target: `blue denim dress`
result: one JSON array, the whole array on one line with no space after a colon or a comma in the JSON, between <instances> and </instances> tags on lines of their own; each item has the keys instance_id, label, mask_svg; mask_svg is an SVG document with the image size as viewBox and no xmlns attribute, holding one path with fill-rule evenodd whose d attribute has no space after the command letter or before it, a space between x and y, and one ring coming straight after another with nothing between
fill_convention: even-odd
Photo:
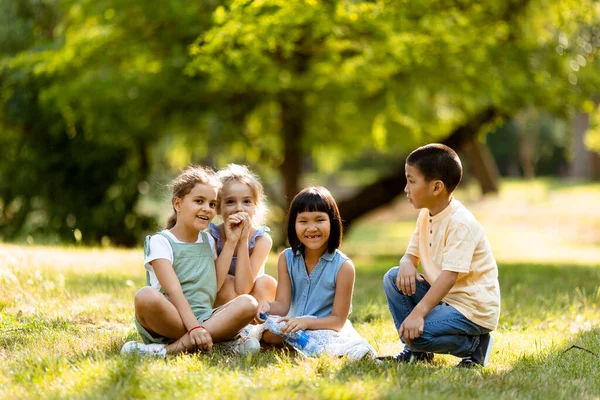
<instances>
[{"instance_id":1,"label":"blue denim dress","mask_svg":"<svg viewBox=\"0 0 600 400\"><path fill-rule=\"evenodd\" d=\"M339 270L343 263L349 259L345 254L338 250L332 253L324 253L315 267L309 275L307 271L303 256L298 250L295 255L290 247L284 251L286 259L288 274L289 274L292 286L292 293L290 310L288 314L289 317L297 317L310 315L319 318L330 316L332 311L336 288L336 280Z\"/></svg>"}]
</instances>

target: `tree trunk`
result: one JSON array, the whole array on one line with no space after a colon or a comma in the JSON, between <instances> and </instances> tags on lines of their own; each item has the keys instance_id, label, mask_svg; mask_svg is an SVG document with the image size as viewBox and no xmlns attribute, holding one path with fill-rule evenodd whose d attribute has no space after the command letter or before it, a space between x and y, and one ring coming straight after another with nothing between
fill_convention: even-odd
<instances>
[{"instance_id":1,"label":"tree trunk","mask_svg":"<svg viewBox=\"0 0 600 400\"><path fill-rule=\"evenodd\" d=\"M466 156L468 162L475 177L479 183L481 188L482 194L493 193L498 193L498 172L497 167L487 144L480 142L476 137L471 140L468 140L462 148Z\"/></svg>"},{"instance_id":2,"label":"tree trunk","mask_svg":"<svg viewBox=\"0 0 600 400\"><path fill-rule=\"evenodd\" d=\"M284 158L280 168L284 188L285 206L289 204L298 191L300 178L302 171L302 144L304 133L304 114L303 99L300 93L288 93L280 96L279 101L281 109L281 118Z\"/></svg>"},{"instance_id":3,"label":"tree trunk","mask_svg":"<svg viewBox=\"0 0 600 400\"><path fill-rule=\"evenodd\" d=\"M390 203L399 195L403 193L406 184L405 171L405 166L402 161L390 175L386 176L371 184L364 187L352 197L337 203L344 223L344 229L347 230L356 220L364 215L368 212L382 206ZM504 117L499 110L493 108L489 108L474 117L467 123L454 130L442 143L454 149L460 149L468 141L477 136L484 126L490 124L500 117Z\"/></svg>"},{"instance_id":4,"label":"tree trunk","mask_svg":"<svg viewBox=\"0 0 600 400\"><path fill-rule=\"evenodd\" d=\"M570 176L574 178L588 180L592 178L592 170L591 166L592 160L591 154L586 147L584 141L585 135L590 123L588 113L580 112L575 115L572 122L573 134L572 150L573 148L573 161L570 168Z\"/></svg>"}]
</instances>

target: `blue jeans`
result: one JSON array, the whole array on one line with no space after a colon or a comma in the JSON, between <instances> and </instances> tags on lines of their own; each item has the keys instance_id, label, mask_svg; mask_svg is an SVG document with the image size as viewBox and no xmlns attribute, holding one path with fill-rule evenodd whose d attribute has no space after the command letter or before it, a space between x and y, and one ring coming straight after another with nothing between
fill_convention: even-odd
<instances>
[{"instance_id":1,"label":"blue jeans","mask_svg":"<svg viewBox=\"0 0 600 400\"><path fill-rule=\"evenodd\" d=\"M417 352L428 352L444 354L451 354L458 357L465 357L470 356L478 345L480 340L479 336L490 332L490 330L473 323L453 307L445 302L441 302L424 317L424 329L420 337L411 341L411 346L405 345L405 349ZM396 278L400 267L394 267L385 274L383 284L389 307L397 330L403 322L422 299L431 287L426 281L420 282L416 280L416 293L410 296L402 293L396 286Z\"/></svg>"}]
</instances>

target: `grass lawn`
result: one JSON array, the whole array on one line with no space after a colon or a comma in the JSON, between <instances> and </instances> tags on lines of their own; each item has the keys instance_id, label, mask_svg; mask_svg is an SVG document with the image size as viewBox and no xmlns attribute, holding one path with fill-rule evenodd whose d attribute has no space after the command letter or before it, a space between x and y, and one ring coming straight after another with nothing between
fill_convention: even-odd
<instances>
[{"instance_id":1,"label":"grass lawn","mask_svg":"<svg viewBox=\"0 0 600 400\"><path fill-rule=\"evenodd\" d=\"M437 356L431 365L380 365L370 361L355 362L327 357L304 359L286 351L269 351L248 357L233 357L218 350L210 354L182 355L161 360L119 356L119 350L125 341L139 339L133 324L133 295L144 282L141 250L71 248L0 245L0 398L289 398L516 398L600 398L600 211L591 207L600 196L600 186L557 186L550 182L536 181L535 185L516 182L506 184L500 196L477 201L467 190L460 194L485 227L498 260L502 295L502 314L490 365L486 369L460 370L452 367L458 360L451 356ZM366 217L349 235L342 249L353 257L358 272L351 318L357 330L383 355L396 353L400 348L381 286L382 275L398 261L414 225L414 211L400 202ZM267 270L274 275L276 255L271 255ZM575 344L596 354L575 348L567 351Z\"/></svg>"}]
</instances>

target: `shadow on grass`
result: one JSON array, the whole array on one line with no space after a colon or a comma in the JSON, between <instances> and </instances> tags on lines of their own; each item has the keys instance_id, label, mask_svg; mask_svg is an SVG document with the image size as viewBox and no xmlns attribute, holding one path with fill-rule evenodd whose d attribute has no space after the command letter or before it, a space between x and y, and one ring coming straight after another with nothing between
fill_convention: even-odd
<instances>
[{"instance_id":1,"label":"shadow on grass","mask_svg":"<svg viewBox=\"0 0 600 400\"><path fill-rule=\"evenodd\" d=\"M419 398L426 394L443 393L444 397L471 398L596 398L600 393L600 327L573 336L564 347L557 347L521 356L511 368L497 373L493 371L493 358L489 368L462 369L439 364L398 364L389 362L379 366L372 361L348 362L336 373L334 380L341 383L356 380L387 378L381 381L383 396L373 396L387 398ZM573 344L584 349L570 348Z\"/></svg>"}]
</instances>

